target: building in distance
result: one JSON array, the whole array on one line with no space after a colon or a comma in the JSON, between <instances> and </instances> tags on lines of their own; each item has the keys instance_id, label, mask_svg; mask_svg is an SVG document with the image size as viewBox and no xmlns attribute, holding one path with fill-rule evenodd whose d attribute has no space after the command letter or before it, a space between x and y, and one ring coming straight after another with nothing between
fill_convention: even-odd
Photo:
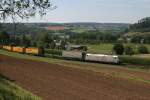
<instances>
[{"instance_id":1,"label":"building in distance","mask_svg":"<svg viewBox=\"0 0 150 100\"><path fill-rule=\"evenodd\" d=\"M45 28L48 30L53 31L61 31L66 29L65 26L49 26Z\"/></svg>"}]
</instances>

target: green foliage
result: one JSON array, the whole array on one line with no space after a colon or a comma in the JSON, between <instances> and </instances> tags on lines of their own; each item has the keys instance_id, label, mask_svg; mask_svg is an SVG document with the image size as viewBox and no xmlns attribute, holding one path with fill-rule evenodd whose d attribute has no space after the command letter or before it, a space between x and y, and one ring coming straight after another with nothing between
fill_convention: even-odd
<instances>
[{"instance_id":1,"label":"green foliage","mask_svg":"<svg viewBox=\"0 0 150 100\"><path fill-rule=\"evenodd\" d=\"M133 55L134 54L133 47L132 49L131 45L127 45L126 47L125 45L125 54L128 55Z\"/></svg>"},{"instance_id":2,"label":"green foliage","mask_svg":"<svg viewBox=\"0 0 150 100\"><path fill-rule=\"evenodd\" d=\"M146 68L150 68L150 59L148 58L143 58L131 56L120 56L120 59L122 63L130 64L137 65L143 65L145 69Z\"/></svg>"},{"instance_id":3,"label":"green foliage","mask_svg":"<svg viewBox=\"0 0 150 100\"><path fill-rule=\"evenodd\" d=\"M83 51L87 51L88 49L87 45L86 47L85 45L83 48Z\"/></svg>"},{"instance_id":4,"label":"green foliage","mask_svg":"<svg viewBox=\"0 0 150 100\"><path fill-rule=\"evenodd\" d=\"M1 19L5 19L11 16L12 16L12 20L13 18L14 20L15 16L19 17L23 19L23 18L27 18L31 16L33 16L37 13L39 13L42 17L42 15L46 14L46 10L50 8L54 8L55 7L51 4L50 0L1 0L0 3L0 13L1 17L0 17Z\"/></svg>"},{"instance_id":5,"label":"green foliage","mask_svg":"<svg viewBox=\"0 0 150 100\"><path fill-rule=\"evenodd\" d=\"M82 43L86 44L87 43L92 44L105 43L116 42L118 37L120 36L118 34L106 33L107 32L103 33L97 30L94 31L89 31L81 33L76 33L71 35L70 40L72 42L76 44L82 44L80 43L84 44Z\"/></svg>"},{"instance_id":6,"label":"green foliage","mask_svg":"<svg viewBox=\"0 0 150 100\"><path fill-rule=\"evenodd\" d=\"M24 90L20 87L10 81L9 80L9 79L1 75L0 76L0 100L40 100L42 99L38 97L33 95L30 93Z\"/></svg>"},{"instance_id":7,"label":"green foliage","mask_svg":"<svg viewBox=\"0 0 150 100\"><path fill-rule=\"evenodd\" d=\"M149 52L146 46L142 45L138 46L138 53L143 54L148 54Z\"/></svg>"},{"instance_id":8,"label":"green foliage","mask_svg":"<svg viewBox=\"0 0 150 100\"><path fill-rule=\"evenodd\" d=\"M129 31L140 32L149 32L150 30L150 17L145 17L147 18L144 18L138 21L138 23L136 23L130 26Z\"/></svg>"},{"instance_id":9,"label":"green foliage","mask_svg":"<svg viewBox=\"0 0 150 100\"><path fill-rule=\"evenodd\" d=\"M62 55L62 51L60 50L47 49L45 49L45 54L47 54L57 55L61 56Z\"/></svg>"},{"instance_id":10,"label":"green foliage","mask_svg":"<svg viewBox=\"0 0 150 100\"><path fill-rule=\"evenodd\" d=\"M62 40L60 46L61 49L64 50L67 48L65 47L67 43L67 41L66 40Z\"/></svg>"},{"instance_id":11,"label":"green foliage","mask_svg":"<svg viewBox=\"0 0 150 100\"><path fill-rule=\"evenodd\" d=\"M9 38L10 40L8 33L5 31L4 31L0 33L0 43L3 44L8 44L9 42Z\"/></svg>"},{"instance_id":12,"label":"green foliage","mask_svg":"<svg viewBox=\"0 0 150 100\"><path fill-rule=\"evenodd\" d=\"M38 39L36 39L37 43L36 41L38 47L47 48L52 47L50 48L54 48L55 45L53 40L50 34L46 33L39 33L36 38Z\"/></svg>"},{"instance_id":13,"label":"green foliage","mask_svg":"<svg viewBox=\"0 0 150 100\"><path fill-rule=\"evenodd\" d=\"M31 40L24 34L23 34L21 39L20 40L20 45L22 46L29 47L30 45Z\"/></svg>"},{"instance_id":14,"label":"green foliage","mask_svg":"<svg viewBox=\"0 0 150 100\"><path fill-rule=\"evenodd\" d=\"M132 41L129 42L136 43L140 43L149 44L150 42L150 32L128 32L130 33L126 34L124 38L128 38Z\"/></svg>"},{"instance_id":15,"label":"green foliage","mask_svg":"<svg viewBox=\"0 0 150 100\"><path fill-rule=\"evenodd\" d=\"M132 43L148 43L149 45L150 41L150 32L149 34L150 30L150 17L145 17L147 18L144 18L138 21L139 22L131 25L130 25L128 34L125 34L126 39L127 38L130 38Z\"/></svg>"},{"instance_id":16,"label":"green foliage","mask_svg":"<svg viewBox=\"0 0 150 100\"><path fill-rule=\"evenodd\" d=\"M124 45L120 43L118 43L114 45L113 50L114 50L116 54L121 55L124 53Z\"/></svg>"},{"instance_id":17,"label":"green foliage","mask_svg":"<svg viewBox=\"0 0 150 100\"><path fill-rule=\"evenodd\" d=\"M54 41L53 40L50 44L50 48L53 49L55 49L56 45Z\"/></svg>"}]
</instances>

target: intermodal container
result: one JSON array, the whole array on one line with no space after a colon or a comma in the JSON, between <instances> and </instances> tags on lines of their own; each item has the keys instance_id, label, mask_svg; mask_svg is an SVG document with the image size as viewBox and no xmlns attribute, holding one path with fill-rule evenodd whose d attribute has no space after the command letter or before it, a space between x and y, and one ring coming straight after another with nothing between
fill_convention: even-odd
<instances>
[{"instance_id":1,"label":"intermodal container","mask_svg":"<svg viewBox=\"0 0 150 100\"><path fill-rule=\"evenodd\" d=\"M14 47L13 46L12 51L20 53L25 53L25 48L23 47Z\"/></svg>"},{"instance_id":2,"label":"intermodal container","mask_svg":"<svg viewBox=\"0 0 150 100\"><path fill-rule=\"evenodd\" d=\"M12 46L3 46L3 49L10 51L12 51Z\"/></svg>"},{"instance_id":3,"label":"intermodal container","mask_svg":"<svg viewBox=\"0 0 150 100\"><path fill-rule=\"evenodd\" d=\"M30 48L26 48L25 51L25 53L29 54L38 55L43 55L43 50L39 48L35 48L31 47Z\"/></svg>"}]
</instances>

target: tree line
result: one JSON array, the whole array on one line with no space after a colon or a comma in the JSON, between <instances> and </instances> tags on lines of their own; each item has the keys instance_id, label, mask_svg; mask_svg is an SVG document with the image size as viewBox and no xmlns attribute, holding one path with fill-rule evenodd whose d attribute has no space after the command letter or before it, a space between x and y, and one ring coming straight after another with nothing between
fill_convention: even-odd
<instances>
[{"instance_id":1,"label":"tree line","mask_svg":"<svg viewBox=\"0 0 150 100\"><path fill-rule=\"evenodd\" d=\"M1 31L0 34L0 44L3 45L12 45L16 46L29 47L35 47L46 48L55 49L56 47L56 43L59 42L60 42L60 38L56 35L53 34L46 31L39 32L36 34L17 34L14 39L13 34L9 34L5 31ZM65 40L61 40L60 46L59 49L64 49L65 45L66 45L66 41Z\"/></svg>"},{"instance_id":2,"label":"tree line","mask_svg":"<svg viewBox=\"0 0 150 100\"><path fill-rule=\"evenodd\" d=\"M129 31L136 32L150 32L150 17L145 17L147 18L144 18L138 21L139 22L131 25L130 26Z\"/></svg>"},{"instance_id":3,"label":"tree line","mask_svg":"<svg viewBox=\"0 0 150 100\"><path fill-rule=\"evenodd\" d=\"M75 33L71 35L70 36L70 42L77 44L81 44L79 43L86 44L92 44L107 43L113 43L117 42L118 38L119 38L120 34L114 33L114 34L110 32L105 32L105 33L98 30L93 30L95 31L90 31L79 33Z\"/></svg>"}]
</instances>

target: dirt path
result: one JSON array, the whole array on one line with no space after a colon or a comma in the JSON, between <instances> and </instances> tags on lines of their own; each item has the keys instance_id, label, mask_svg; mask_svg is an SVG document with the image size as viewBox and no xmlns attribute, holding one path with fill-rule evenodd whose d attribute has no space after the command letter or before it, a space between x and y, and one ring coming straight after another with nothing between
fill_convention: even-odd
<instances>
[{"instance_id":1,"label":"dirt path","mask_svg":"<svg viewBox=\"0 0 150 100\"><path fill-rule=\"evenodd\" d=\"M0 56L1 57L0 66L0 70L2 74L8 77L13 80L18 84L28 90L41 97L45 100L150 100L150 84L147 84L128 81L123 79L116 78L110 77L112 76L107 76L101 73L95 73L91 71L88 71L60 66L56 64L50 64L42 62L38 62L27 60L23 60L9 57L5 56Z\"/></svg>"}]
</instances>

